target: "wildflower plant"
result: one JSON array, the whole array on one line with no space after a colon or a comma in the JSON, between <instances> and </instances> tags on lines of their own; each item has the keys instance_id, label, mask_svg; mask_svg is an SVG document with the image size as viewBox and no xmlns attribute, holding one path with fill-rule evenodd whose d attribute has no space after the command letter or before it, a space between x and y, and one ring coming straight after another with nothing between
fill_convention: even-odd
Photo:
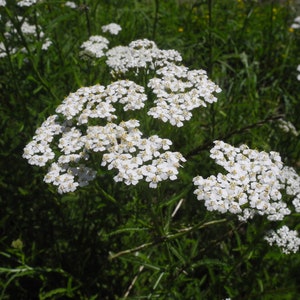
<instances>
[{"instance_id":1,"label":"wildflower plant","mask_svg":"<svg viewBox=\"0 0 300 300\"><path fill-rule=\"evenodd\" d=\"M298 99L299 91L292 74L298 57L297 32L288 29L293 19L289 14L289 4L269 3L264 5L256 1L204 1L194 4L189 1L127 1L56 1L0 1L1 32L0 47L0 63L4 71L0 73L1 125L5 130L0 144L3 160L0 186L6 190L0 197L3 209L0 245L0 298L29 299L71 298L82 299L129 299L133 298L162 299L282 299L294 299L298 292L297 277L299 262L299 223L300 203ZM297 18L292 28L299 28Z\"/></svg>"},{"instance_id":2,"label":"wildflower plant","mask_svg":"<svg viewBox=\"0 0 300 300\"><path fill-rule=\"evenodd\" d=\"M45 182L53 182L61 193L76 190L76 186L82 186L95 177L95 171L82 165L88 158L91 152L104 152L101 165L106 167L107 163L109 169L115 168L120 172L113 178L117 181L124 181L127 185L136 184L143 179L149 182L149 186L155 188L160 181L169 179L173 180L177 179L178 169L185 160L181 153L168 151L172 143L169 139L162 138L157 135L152 135L147 138L142 137L143 133L139 129L139 120L133 119L117 121L121 118L115 114L116 110L115 105L122 104L123 113L143 109L148 98L143 87L130 80L117 80L106 87L99 85L82 88L75 92L70 94L56 110L59 115L54 115L48 118L36 132L32 142L28 144L24 150L24 157L33 165L44 166L55 158L55 153L61 152L61 156L51 166L49 172L45 177ZM188 71L188 68L170 63L170 57L158 56L159 66L166 65L156 71L158 77L162 75L162 79L151 79L147 87L158 97L153 103L158 105L150 109L147 114L175 126L182 127L184 121L189 120L192 115L190 111L200 106L206 106L205 101L209 103L217 101L212 92L221 92L220 88L208 79L205 71ZM148 57L148 48L146 46L144 58L143 51L139 48L138 64L133 58L129 65L133 64L138 66L136 73L142 65L152 68L158 60L154 52L162 53L151 41L139 41L130 43L132 45L151 45L151 51L156 50ZM102 49L94 49L90 44L87 48L93 48L95 52L101 52L102 57ZM69 164L80 163L77 168ZM59 144L50 146L53 141ZM57 140L56 135L62 136ZM129 68L125 63L125 70Z\"/></svg>"},{"instance_id":3,"label":"wildflower plant","mask_svg":"<svg viewBox=\"0 0 300 300\"><path fill-rule=\"evenodd\" d=\"M181 64L181 55L174 50L160 50L152 40L139 40L131 42L128 47L117 46L108 51L109 40L101 36L93 36L80 47L96 59L107 55L106 63L112 70L113 77L133 71L137 78L140 73L154 76L142 86L129 79L119 79L105 87L99 84L89 87L83 87L66 97L56 110L56 114L51 116L37 129L32 141L25 147L23 156L31 165L48 166L48 171L43 180L56 186L59 193L73 192L79 187L85 186L96 178L97 168L89 163L89 157L95 153L103 153L98 165L116 171L114 181L123 182L127 185L136 185L141 181L149 182L149 188L159 188L160 182L167 180L180 180L179 169L187 161L180 152L169 151L173 142L156 134L144 137L145 133L140 130L140 120L126 117L127 112L141 110L142 122L149 116L176 127L181 127L192 118L192 111L200 107L204 107L217 101L216 94L221 92L221 88L209 79L204 70L191 70ZM194 177L193 182L197 188L194 192L199 200L204 200L205 206L209 211L236 214L240 221L248 221L257 214L265 217L271 221L281 221L292 212L282 197L281 190L294 197L295 209L298 213L300 192L297 183L300 177L293 181L286 181L294 170L283 166L279 153L273 152L268 153L250 149L245 144L237 148L222 141L215 141L210 157L229 173L213 175L205 179L201 176ZM295 238L296 230L292 235L287 234L285 239L291 238L288 244L278 242L279 236L265 239L271 244L275 243L283 248L283 252L298 251L300 244L300 239ZM101 28L105 31L116 25ZM121 110L116 108L121 104Z\"/></svg>"}]
</instances>

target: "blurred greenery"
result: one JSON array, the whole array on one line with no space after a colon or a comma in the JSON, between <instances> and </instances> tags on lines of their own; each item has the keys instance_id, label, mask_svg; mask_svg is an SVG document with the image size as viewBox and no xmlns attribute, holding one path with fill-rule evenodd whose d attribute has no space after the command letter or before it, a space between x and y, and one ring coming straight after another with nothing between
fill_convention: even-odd
<instances>
[{"instance_id":1,"label":"blurred greenery","mask_svg":"<svg viewBox=\"0 0 300 300\"><path fill-rule=\"evenodd\" d=\"M278 249L271 247L262 239L270 223L257 217L250 223L240 223L235 216L208 212L193 194L192 178L199 174L206 177L218 170L208 156L213 140L221 139L234 145L245 144L255 149L279 152L286 164L300 170L300 143L298 138L279 130L277 120L282 116L300 129L299 85L296 68L299 63L300 31L289 28L297 14L294 1L214 0L171 0L87 0L77 2L77 9L66 7L63 1L42 1L30 7L18 7L14 1L7 1L7 7L0 7L0 41L7 46L18 47L18 51L0 59L0 157L0 204L0 299L226 299L275 299L294 300L300 298L300 254L283 255ZM153 39L161 49L175 49L183 55L183 64L191 68L207 70L209 77L223 89L218 102L194 115L194 119L171 135L175 150L179 149L188 160L181 172L179 180L162 184L158 190L149 190L143 183L133 188L114 182L111 173L102 170L96 180L87 187L66 195L59 195L54 188L43 182L43 170L29 165L22 157L23 149L38 127L67 95L82 86L111 83L112 78L102 62L95 64L79 59L80 45L92 35L101 34L101 26L113 22L121 24L122 32L111 40L111 45L125 45L138 38ZM47 51L41 50L42 40L29 40L22 33L17 15L29 18L33 23L40 26L45 34L53 43ZM18 30L8 37L6 21L11 21ZM289 225L299 230L299 216L288 219ZM180 200L181 205L174 214ZM162 129L168 136L168 129ZM22 51L23 46L30 52Z\"/></svg>"}]
</instances>

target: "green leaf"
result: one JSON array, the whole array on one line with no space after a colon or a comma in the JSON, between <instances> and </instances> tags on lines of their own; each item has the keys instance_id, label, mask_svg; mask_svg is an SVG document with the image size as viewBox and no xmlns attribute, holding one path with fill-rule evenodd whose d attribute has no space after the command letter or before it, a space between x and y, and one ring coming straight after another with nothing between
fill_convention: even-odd
<instances>
[{"instance_id":1,"label":"green leaf","mask_svg":"<svg viewBox=\"0 0 300 300\"><path fill-rule=\"evenodd\" d=\"M69 295L69 292L67 288L58 288L53 290L52 290L46 293L44 293L40 294L40 300L50 299L54 299L57 298L52 296L58 295L62 296L65 295Z\"/></svg>"}]
</instances>

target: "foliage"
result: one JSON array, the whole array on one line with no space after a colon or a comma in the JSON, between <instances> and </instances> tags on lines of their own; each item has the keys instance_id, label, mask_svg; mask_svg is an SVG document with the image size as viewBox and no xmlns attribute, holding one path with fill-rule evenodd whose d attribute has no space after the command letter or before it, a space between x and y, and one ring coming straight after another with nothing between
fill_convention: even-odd
<instances>
[{"instance_id":1,"label":"foliage","mask_svg":"<svg viewBox=\"0 0 300 300\"><path fill-rule=\"evenodd\" d=\"M273 224L257 215L250 222L241 222L235 215L207 211L204 205L193 193L192 178L199 174L205 178L221 171L209 156L214 140L222 140L233 145L245 144L254 149L279 152L285 164L300 172L300 138L280 130L278 119L289 121L300 129L299 93L300 86L297 80L297 72L300 32L290 28L296 14L293 1L262 1L222 0L195 1L125 0L77 1L76 8L69 8L64 1L39 1L31 6L18 6L16 1L7 1L7 5L0 8L1 53L7 54L0 57L0 123L1 129L0 152L1 156L0 195L0 299L270 299L297 299L300 294L299 275L300 257L298 253L287 255L268 245L264 239L267 230L273 229ZM95 61L82 59L80 45L94 35L102 35L101 26L113 22L120 24L123 30L116 36L110 36L110 46L127 45L133 40L146 38L154 41L162 49L175 49L182 55L183 63L191 69L206 69L209 77L223 89L217 96L218 101L193 113L193 118L180 129L167 124L154 122L143 125L149 135L159 132L161 137L173 139L172 149L179 150L187 160L176 181L161 182L158 189L152 189L142 182L134 186L114 182L114 171L99 167L96 179L87 186L67 194L59 194L54 187L43 182L44 173L39 168L30 166L22 156L24 148L40 125L52 114L64 98L81 87L99 83L106 86L114 80L103 57ZM16 16L26 17L35 28L35 37L23 34L22 27L24 20ZM291 227L299 231L299 213L294 213L284 221ZM47 38L53 42L47 50L42 50ZM147 73L137 79L142 86L147 77ZM95 155L93 163L100 166L100 157Z\"/></svg>"}]
</instances>

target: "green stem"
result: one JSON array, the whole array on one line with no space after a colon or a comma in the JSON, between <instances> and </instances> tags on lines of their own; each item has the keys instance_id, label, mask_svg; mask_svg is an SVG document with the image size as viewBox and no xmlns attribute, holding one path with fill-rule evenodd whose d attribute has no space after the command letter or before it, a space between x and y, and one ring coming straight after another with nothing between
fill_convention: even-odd
<instances>
[{"instance_id":1,"label":"green stem","mask_svg":"<svg viewBox=\"0 0 300 300\"><path fill-rule=\"evenodd\" d=\"M215 139L216 140L226 140L232 136L238 134L240 134L246 131L256 127L261 126L271 121L277 120L283 118L284 116L283 114L279 114L281 115L272 116L260 121L246 126L239 129L234 130L223 136L221 136ZM200 153L201 151L206 150L213 145L213 141L211 140L200 146L194 149L185 155L183 156L187 159Z\"/></svg>"},{"instance_id":2,"label":"green stem","mask_svg":"<svg viewBox=\"0 0 300 300\"><path fill-rule=\"evenodd\" d=\"M156 32L158 21L159 5L159 0L155 0L155 12L153 26L152 36L152 40L155 40Z\"/></svg>"},{"instance_id":3,"label":"green stem","mask_svg":"<svg viewBox=\"0 0 300 300\"><path fill-rule=\"evenodd\" d=\"M208 39L209 57L209 62L207 70L208 75L211 76L212 72L212 66L213 62L212 53L212 46L213 48L212 41L212 0L208 0L208 35Z\"/></svg>"},{"instance_id":4,"label":"green stem","mask_svg":"<svg viewBox=\"0 0 300 300\"><path fill-rule=\"evenodd\" d=\"M2 39L3 39L6 50L7 58L10 70L12 75L11 78L12 81L14 86L14 89L18 97L18 99L22 99L20 92L20 90L17 78L18 78L16 71L15 73L15 68L13 67L11 55L9 51L9 49L6 43L6 38L2 31L1 33ZM11 103L9 101L5 101L6 104L11 107Z\"/></svg>"},{"instance_id":5,"label":"green stem","mask_svg":"<svg viewBox=\"0 0 300 300\"><path fill-rule=\"evenodd\" d=\"M124 250L114 254L110 252L109 259L111 260L124 255L133 253L150 247L153 246L176 239L191 232L196 230L205 228L209 226L217 224L226 222L228 220L226 219L221 219L219 220L212 221L202 224L202 223L191 227L180 229L177 233L165 235L166 236L162 236L151 242L143 244L134 248Z\"/></svg>"},{"instance_id":6,"label":"green stem","mask_svg":"<svg viewBox=\"0 0 300 300\"><path fill-rule=\"evenodd\" d=\"M34 56L32 53L24 35L21 29L21 27L19 21L14 19L14 18L10 12L9 10L6 10L8 16L10 20L16 29L19 36L21 40L22 44L25 48L28 54L28 58L31 63L31 64L36 75L41 84L45 87L54 99L58 100L58 98L54 93L48 83L41 75L33 58Z\"/></svg>"},{"instance_id":7,"label":"green stem","mask_svg":"<svg viewBox=\"0 0 300 300\"><path fill-rule=\"evenodd\" d=\"M91 28L89 14L88 12L89 8L87 4L86 5L86 1L84 1L84 10L87 26L88 35L90 38L91 34Z\"/></svg>"}]
</instances>

